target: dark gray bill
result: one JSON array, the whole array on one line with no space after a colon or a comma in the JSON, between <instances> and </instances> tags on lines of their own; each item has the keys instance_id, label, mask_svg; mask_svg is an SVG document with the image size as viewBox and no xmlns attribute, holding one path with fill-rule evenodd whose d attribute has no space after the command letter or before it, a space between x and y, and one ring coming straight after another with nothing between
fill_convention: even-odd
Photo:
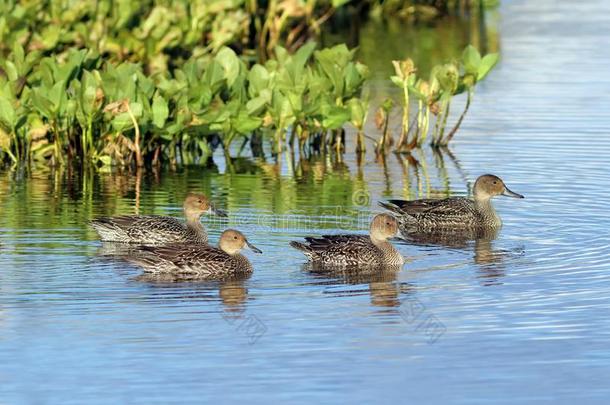
<instances>
[{"instance_id":1,"label":"dark gray bill","mask_svg":"<svg viewBox=\"0 0 610 405\"><path fill-rule=\"evenodd\" d=\"M514 198L519 198L523 199L524 197L523 195L516 193L505 187L505 189L502 195Z\"/></svg>"},{"instance_id":2,"label":"dark gray bill","mask_svg":"<svg viewBox=\"0 0 610 405\"><path fill-rule=\"evenodd\" d=\"M216 215L220 217L228 217L228 215L226 211L219 209L218 209L212 205L211 207L210 205L209 213L212 214Z\"/></svg>"},{"instance_id":3,"label":"dark gray bill","mask_svg":"<svg viewBox=\"0 0 610 405\"><path fill-rule=\"evenodd\" d=\"M257 253L262 254L262 251L247 241L246 242L247 246L254 252Z\"/></svg>"},{"instance_id":4,"label":"dark gray bill","mask_svg":"<svg viewBox=\"0 0 610 405\"><path fill-rule=\"evenodd\" d=\"M401 228L399 228L394 236L394 237L390 238L392 239L390 240L403 241L406 239L404 235L400 229Z\"/></svg>"}]
</instances>

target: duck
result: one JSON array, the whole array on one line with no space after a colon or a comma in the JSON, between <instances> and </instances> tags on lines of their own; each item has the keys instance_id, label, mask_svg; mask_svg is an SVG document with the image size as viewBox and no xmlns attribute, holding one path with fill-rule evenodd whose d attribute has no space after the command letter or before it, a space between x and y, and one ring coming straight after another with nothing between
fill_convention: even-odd
<instances>
[{"instance_id":1,"label":"duck","mask_svg":"<svg viewBox=\"0 0 610 405\"><path fill-rule=\"evenodd\" d=\"M253 268L249 260L239 252L246 247L260 255L262 251L250 243L241 231L227 228L221 235L219 239L218 247L202 244L194 244L176 243L159 246L141 246L139 254L131 255L125 258L128 262L140 266L144 272L153 273L189 274L207 278L222 279L247 275L253 273Z\"/></svg>"},{"instance_id":2,"label":"duck","mask_svg":"<svg viewBox=\"0 0 610 405\"><path fill-rule=\"evenodd\" d=\"M405 259L387 239L400 236L398 221L390 214L377 214L371 222L369 235L356 235L352 234L342 235L324 235L320 237L305 237L306 243L291 241L290 246L303 252L310 262L317 265L333 267L372 267L401 266L405 263Z\"/></svg>"},{"instance_id":3,"label":"duck","mask_svg":"<svg viewBox=\"0 0 610 405\"><path fill-rule=\"evenodd\" d=\"M193 243L206 244L208 240L208 235L200 220L203 213L212 214L222 217L227 217L227 213L215 207L205 195L197 193L189 193L184 200L183 207L186 223L173 217L152 215L126 215L96 218L89 223L98 234L102 242L113 242L155 245L170 243Z\"/></svg>"},{"instance_id":4,"label":"duck","mask_svg":"<svg viewBox=\"0 0 610 405\"><path fill-rule=\"evenodd\" d=\"M402 233L433 232L439 232L443 230L453 230L492 229L501 227L502 223L491 202L492 198L500 195L522 199L524 196L510 190L501 178L492 174L484 174L477 178L473 190L473 198L459 197L454 197L443 199L422 199L409 201L396 199L378 203L383 207L392 212L398 220Z\"/></svg>"}]
</instances>

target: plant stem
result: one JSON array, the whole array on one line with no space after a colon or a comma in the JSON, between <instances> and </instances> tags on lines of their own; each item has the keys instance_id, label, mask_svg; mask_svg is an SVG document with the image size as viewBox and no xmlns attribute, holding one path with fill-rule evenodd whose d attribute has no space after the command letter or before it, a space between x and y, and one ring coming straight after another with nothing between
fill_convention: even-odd
<instances>
[{"instance_id":1,"label":"plant stem","mask_svg":"<svg viewBox=\"0 0 610 405\"><path fill-rule=\"evenodd\" d=\"M423 111L424 105L423 101L419 99L418 104L417 125L417 130L415 136L415 138L417 146L421 146L421 131L423 127L424 123L423 124L424 116Z\"/></svg>"},{"instance_id":2,"label":"plant stem","mask_svg":"<svg viewBox=\"0 0 610 405\"><path fill-rule=\"evenodd\" d=\"M54 142L55 164L57 165L63 165L63 157L61 154L61 147L58 127L56 121L53 121L53 125L52 125L54 133Z\"/></svg>"},{"instance_id":3,"label":"plant stem","mask_svg":"<svg viewBox=\"0 0 610 405\"><path fill-rule=\"evenodd\" d=\"M420 134L420 145L423 145L427 137L429 130L430 112L430 108L426 104L425 108L425 112L423 122L424 122L423 129Z\"/></svg>"},{"instance_id":4,"label":"plant stem","mask_svg":"<svg viewBox=\"0 0 610 405\"><path fill-rule=\"evenodd\" d=\"M396 146L396 150L400 149L407 143L409 130L409 117L410 113L409 108L409 97L407 83L405 79L403 90L403 103L402 128L401 134L398 142Z\"/></svg>"},{"instance_id":5,"label":"plant stem","mask_svg":"<svg viewBox=\"0 0 610 405\"><path fill-rule=\"evenodd\" d=\"M443 145L443 141L445 129L446 129L447 121L449 115L450 109L450 100L447 100L444 113L443 114L443 121L440 129L439 140L438 138L439 144L439 145Z\"/></svg>"},{"instance_id":6,"label":"plant stem","mask_svg":"<svg viewBox=\"0 0 610 405\"><path fill-rule=\"evenodd\" d=\"M467 100L465 106L465 107L456 124L453 128L448 134L444 143L443 141L443 145L448 145L459 128L465 116L468 111L471 101L472 97L472 92L473 91L469 90L467 96Z\"/></svg>"},{"instance_id":7,"label":"plant stem","mask_svg":"<svg viewBox=\"0 0 610 405\"><path fill-rule=\"evenodd\" d=\"M361 154L366 152L366 148L364 140L364 135L363 128L361 127L359 128L358 129L357 138L356 153L357 153Z\"/></svg>"},{"instance_id":8,"label":"plant stem","mask_svg":"<svg viewBox=\"0 0 610 405\"><path fill-rule=\"evenodd\" d=\"M129 106L129 102L127 102L126 107L128 114L133 122L135 133L134 150L135 148L136 162L137 166L140 167L144 166L143 158L142 157L140 147L140 131L139 126L135 117Z\"/></svg>"}]
</instances>

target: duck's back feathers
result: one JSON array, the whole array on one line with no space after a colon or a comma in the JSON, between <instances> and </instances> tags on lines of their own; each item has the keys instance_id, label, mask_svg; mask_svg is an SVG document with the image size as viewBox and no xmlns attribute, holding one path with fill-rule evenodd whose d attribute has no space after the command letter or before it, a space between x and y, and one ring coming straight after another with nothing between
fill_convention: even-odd
<instances>
[{"instance_id":1,"label":"duck's back feathers","mask_svg":"<svg viewBox=\"0 0 610 405\"><path fill-rule=\"evenodd\" d=\"M337 245L358 245L367 246L371 244L370 237L366 235L341 234L337 235L323 235L319 237L306 237L305 240L312 246L323 249L330 246Z\"/></svg>"},{"instance_id":2,"label":"duck's back feathers","mask_svg":"<svg viewBox=\"0 0 610 405\"><path fill-rule=\"evenodd\" d=\"M90 221L90 225L94 228L103 242L121 242L150 244L150 245L181 242L207 243L207 235L203 227L198 224L197 228L188 226L176 218L164 216L155 216L121 215L123 216L103 217Z\"/></svg>"},{"instance_id":3,"label":"duck's back feathers","mask_svg":"<svg viewBox=\"0 0 610 405\"><path fill-rule=\"evenodd\" d=\"M320 237L310 237L304 238L308 243L294 242L290 242L290 246L302 251L308 258L311 261L319 265L327 266L356 267L382 266L386 264L390 261L394 264L402 265L404 260L400 254L393 248L389 242L385 242L381 247L374 245L369 236L363 235L324 235Z\"/></svg>"},{"instance_id":4,"label":"duck's back feathers","mask_svg":"<svg viewBox=\"0 0 610 405\"><path fill-rule=\"evenodd\" d=\"M198 276L221 277L246 273L250 273L252 268L248 260L240 254L230 255L218 248L206 245L169 244L162 246L141 246L141 253L127 258L129 262L141 266L145 271L158 273L167 272L179 274L197 274Z\"/></svg>"},{"instance_id":5,"label":"duck's back feathers","mask_svg":"<svg viewBox=\"0 0 610 405\"><path fill-rule=\"evenodd\" d=\"M386 203L381 202L380 205L396 214L402 230L412 231L413 230L422 230L438 228L467 227L479 225L482 219L480 214L476 209L474 201L461 197L453 197L445 199L426 199L410 201L402 200L390 200Z\"/></svg>"}]
</instances>

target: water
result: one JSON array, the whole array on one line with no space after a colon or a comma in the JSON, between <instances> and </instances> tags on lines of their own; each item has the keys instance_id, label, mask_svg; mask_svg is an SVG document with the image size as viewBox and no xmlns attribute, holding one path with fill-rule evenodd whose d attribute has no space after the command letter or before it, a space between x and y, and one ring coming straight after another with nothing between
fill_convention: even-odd
<instances>
[{"instance_id":1,"label":"water","mask_svg":"<svg viewBox=\"0 0 610 405\"><path fill-rule=\"evenodd\" d=\"M0 173L0 403L144 403L287 400L291 402L365 399L463 403L583 402L606 403L610 395L607 377L610 371L610 244L607 196L610 142L607 109L610 101L608 3L599 0L583 4L547 1L503 1L500 28L502 62L479 90L450 155L416 154L421 166L404 166L391 154L385 166L369 157L360 168L349 152L344 163L334 161L262 163L242 158L229 174L221 158L217 166L136 176L44 172ZM466 195L475 178L486 171L501 175L511 189L526 196L526 200L497 199L495 204L505 223L497 239L453 247L402 245L398 248L412 259L398 275L337 277L315 275L304 270L302 254L287 247L288 240L314 234L363 230L371 212L380 212L375 202L385 198ZM221 283L183 282L143 278L137 268L99 256L99 243L84 222L96 215L139 212L180 216L180 201L187 190L201 190L232 214L228 223L205 219L213 241L226 226L239 227L265 254L250 256L256 271L248 280ZM375 82L377 93L389 92L388 83Z\"/></svg>"}]
</instances>

